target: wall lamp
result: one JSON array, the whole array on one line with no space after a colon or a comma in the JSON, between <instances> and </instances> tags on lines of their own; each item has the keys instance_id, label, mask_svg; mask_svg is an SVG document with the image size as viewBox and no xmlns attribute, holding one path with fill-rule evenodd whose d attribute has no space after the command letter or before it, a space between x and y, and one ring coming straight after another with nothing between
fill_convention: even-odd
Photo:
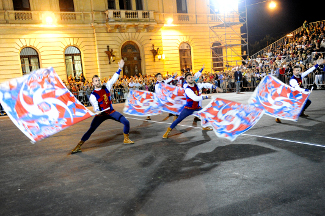
<instances>
[{"instance_id":1,"label":"wall lamp","mask_svg":"<svg viewBox=\"0 0 325 216\"><path fill-rule=\"evenodd\" d=\"M154 44L152 44L152 48L151 51L153 55L154 60L155 62L155 56L158 54L159 48L155 49L154 46ZM158 59L159 59L159 58L158 57Z\"/></svg>"},{"instance_id":2,"label":"wall lamp","mask_svg":"<svg viewBox=\"0 0 325 216\"><path fill-rule=\"evenodd\" d=\"M165 54L160 54L157 56L158 60L159 60L163 59L164 61L165 57Z\"/></svg>"},{"instance_id":3,"label":"wall lamp","mask_svg":"<svg viewBox=\"0 0 325 216\"><path fill-rule=\"evenodd\" d=\"M111 62L115 62L116 57L115 56L113 53L113 49L109 49L109 46L107 46L107 51L104 52L107 54L109 60L109 64L111 64Z\"/></svg>"}]
</instances>

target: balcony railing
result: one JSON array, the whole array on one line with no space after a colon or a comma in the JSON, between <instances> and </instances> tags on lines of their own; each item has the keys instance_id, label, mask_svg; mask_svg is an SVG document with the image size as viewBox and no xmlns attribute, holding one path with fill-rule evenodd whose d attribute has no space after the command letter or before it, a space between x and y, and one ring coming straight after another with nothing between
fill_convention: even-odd
<instances>
[{"instance_id":1,"label":"balcony railing","mask_svg":"<svg viewBox=\"0 0 325 216\"><path fill-rule=\"evenodd\" d=\"M152 11L134 10L107 10L105 11L83 12L49 12L53 14L55 21L59 24L72 24L107 23L111 23L112 25L125 22L128 23L136 22L140 24L142 23L151 25L158 24L166 24L168 18L173 18L173 24L202 24L221 23L221 20L228 22L234 22L240 18L234 16L225 18L218 15L206 14L163 13L159 13ZM42 11L0 11L0 23L16 24L40 24L44 22L46 12Z\"/></svg>"},{"instance_id":2,"label":"balcony railing","mask_svg":"<svg viewBox=\"0 0 325 216\"><path fill-rule=\"evenodd\" d=\"M23 11L25 12L15 12L14 17L15 15L15 20L33 20L32 12L28 11Z\"/></svg>"},{"instance_id":3,"label":"balcony railing","mask_svg":"<svg viewBox=\"0 0 325 216\"><path fill-rule=\"evenodd\" d=\"M154 11L144 11L136 10L138 11L126 10L107 10L106 12L105 10L106 16L106 18L108 22L116 22L114 21L123 22L133 21L150 22L155 21L154 18Z\"/></svg>"}]
</instances>

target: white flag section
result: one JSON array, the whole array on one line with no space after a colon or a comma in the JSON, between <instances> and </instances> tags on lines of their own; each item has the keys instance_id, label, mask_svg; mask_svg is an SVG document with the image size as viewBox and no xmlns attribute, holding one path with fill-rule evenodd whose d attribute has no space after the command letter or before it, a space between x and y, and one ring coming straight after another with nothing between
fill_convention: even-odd
<instances>
[{"instance_id":1,"label":"white flag section","mask_svg":"<svg viewBox=\"0 0 325 216\"><path fill-rule=\"evenodd\" d=\"M11 80L0 84L0 101L6 112L16 126L33 142L35 142L54 134L68 127L94 115L94 114L81 104L69 91L64 85L52 67L45 69L40 69L33 72L22 77Z\"/></svg>"},{"instance_id":2,"label":"white flag section","mask_svg":"<svg viewBox=\"0 0 325 216\"><path fill-rule=\"evenodd\" d=\"M297 121L302 110L311 92L301 92L293 89L276 78L272 76L265 76L257 87L249 100L249 104L251 104L257 107L265 110L265 113L276 118L281 118L283 119Z\"/></svg>"}]
</instances>

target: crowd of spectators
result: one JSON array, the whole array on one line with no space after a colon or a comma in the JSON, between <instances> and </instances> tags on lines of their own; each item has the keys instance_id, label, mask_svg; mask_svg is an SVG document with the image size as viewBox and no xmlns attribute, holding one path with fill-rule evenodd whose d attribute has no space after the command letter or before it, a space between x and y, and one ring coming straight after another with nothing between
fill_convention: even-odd
<instances>
[{"instance_id":1,"label":"crowd of spectators","mask_svg":"<svg viewBox=\"0 0 325 216\"><path fill-rule=\"evenodd\" d=\"M275 76L284 82L288 84L289 80L292 76L293 67L296 65L300 65L303 72L319 62L324 59L325 45L325 22L321 21L313 23L309 23L305 20L302 30L296 34L285 37L285 41L274 46L270 46L270 48L262 54L258 55L256 59L249 60L244 62L244 66L240 66L243 72L255 74L257 81L264 76L268 74ZM305 88L312 85L319 89L324 87L324 72L322 67L319 67L315 72L311 74L302 81Z\"/></svg>"}]
</instances>

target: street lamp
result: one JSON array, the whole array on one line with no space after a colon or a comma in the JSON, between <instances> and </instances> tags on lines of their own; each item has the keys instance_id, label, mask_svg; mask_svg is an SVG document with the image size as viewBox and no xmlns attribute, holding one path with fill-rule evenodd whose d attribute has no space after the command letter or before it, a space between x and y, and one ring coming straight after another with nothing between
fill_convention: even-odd
<instances>
[{"instance_id":1,"label":"street lamp","mask_svg":"<svg viewBox=\"0 0 325 216\"><path fill-rule=\"evenodd\" d=\"M269 4L269 8L272 10L276 8L276 3L273 1L272 0Z\"/></svg>"}]
</instances>

